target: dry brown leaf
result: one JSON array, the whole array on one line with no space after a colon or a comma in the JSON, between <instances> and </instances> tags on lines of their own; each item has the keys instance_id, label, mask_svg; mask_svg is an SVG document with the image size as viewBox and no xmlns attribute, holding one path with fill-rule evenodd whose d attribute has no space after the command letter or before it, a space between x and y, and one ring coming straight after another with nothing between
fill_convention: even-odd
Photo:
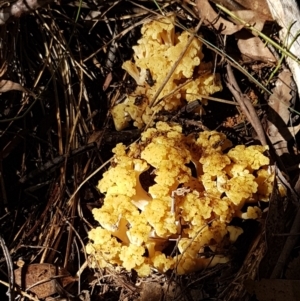
<instances>
[{"instance_id":1,"label":"dry brown leaf","mask_svg":"<svg viewBox=\"0 0 300 301\"><path fill-rule=\"evenodd\" d=\"M238 17L249 24L250 24L259 31L262 31L263 28L266 20L263 15L262 15L255 11L249 10L238 10L240 11L236 11L232 12Z\"/></svg>"},{"instance_id":2,"label":"dry brown leaf","mask_svg":"<svg viewBox=\"0 0 300 301\"><path fill-rule=\"evenodd\" d=\"M218 15L209 3L208 0L197 0L196 2L197 6L200 16L204 19L204 23L211 25L218 31L223 34L230 35L235 33L241 30L244 26L236 21L236 24L226 20ZM232 11L234 14L245 22L251 25L260 31L262 30L265 22L268 18L264 15L259 12L250 10L239 10L235 11Z\"/></svg>"},{"instance_id":3,"label":"dry brown leaf","mask_svg":"<svg viewBox=\"0 0 300 301\"><path fill-rule=\"evenodd\" d=\"M236 25L233 23L224 19L217 14L211 6L208 1L209 0L196 0L196 4L199 12L200 17L204 19L204 23L212 26L218 31L223 34L228 35L230 35L240 30L244 26L240 25Z\"/></svg>"},{"instance_id":4,"label":"dry brown leaf","mask_svg":"<svg viewBox=\"0 0 300 301\"><path fill-rule=\"evenodd\" d=\"M238 40L237 45L242 55L246 57L245 59L249 64L249 58L251 62L252 61L260 61L268 63L275 63L276 61L275 57L273 55L260 38L251 36L245 39L243 39L243 34L244 33L240 32L236 34L236 36Z\"/></svg>"},{"instance_id":5,"label":"dry brown leaf","mask_svg":"<svg viewBox=\"0 0 300 301\"><path fill-rule=\"evenodd\" d=\"M29 92L22 86L18 83L12 82L14 81L6 80L2 79L1 81L0 79L0 92L7 92L12 90L16 90L27 93Z\"/></svg>"},{"instance_id":6,"label":"dry brown leaf","mask_svg":"<svg viewBox=\"0 0 300 301\"><path fill-rule=\"evenodd\" d=\"M20 286L23 290L27 290L35 294L39 298L45 298L54 294L57 293L57 288L56 281L63 287L75 281L75 277L74 279L67 270L63 269L51 264L44 263L42 264L32 264L19 268L14 271L15 280L16 284ZM58 277L63 276L65 277Z\"/></svg>"},{"instance_id":7,"label":"dry brown leaf","mask_svg":"<svg viewBox=\"0 0 300 301\"><path fill-rule=\"evenodd\" d=\"M86 17L85 18L86 21L95 20L100 20L102 16L103 13L99 12L101 11L96 11L90 10Z\"/></svg>"},{"instance_id":8,"label":"dry brown leaf","mask_svg":"<svg viewBox=\"0 0 300 301\"><path fill-rule=\"evenodd\" d=\"M260 14L263 14L265 19L272 22L273 18L270 12L269 7L266 0L234 0L239 3L243 6L248 9L256 12Z\"/></svg>"},{"instance_id":9,"label":"dry brown leaf","mask_svg":"<svg viewBox=\"0 0 300 301\"><path fill-rule=\"evenodd\" d=\"M237 45L242 55L246 56L248 60L251 59L257 61L262 61L268 63L272 62L272 63L276 62L276 59L260 38L251 36L248 32L241 31L235 34L238 41ZM260 13L255 11L247 10L241 10L239 11L235 11L234 14L245 22L252 25L257 31L262 31L263 28L266 21L266 17ZM257 33L251 32L255 35Z\"/></svg>"},{"instance_id":10,"label":"dry brown leaf","mask_svg":"<svg viewBox=\"0 0 300 301\"><path fill-rule=\"evenodd\" d=\"M291 91L292 75L290 71L286 69L279 74L278 79L276 82L275 87L272 91L272 95L269 97L268 104L280 117L286 124L289 122L290 117L290 113L289 108L291 105L290 100L291 102Z\"/></svg>"},{"instance_id":11,"label":"dry brown leaf","mask_svg":"<svg viewBox=\"0 0 300 301\"><path fill-rule=\"evenodd\" d=\"M288 143L299 131L299 126L293 127L288 127L287 125L290 119L290 113L289 108L292 104L290 103L291 99L291 79L292 75L290 71L286 69L282 71L279 75L276 85L272 92L274 93L270 97L268 102L269 106L267 127L266 131L270 140L279 156L289 152L288 147Z\"/></svg>"},{"instance_id":12,"label":"dry brown leaf","mask_svg":"<svg viewBox=\"0 0 300 301\"><path fill-rule=\"evenodd\" d=\"M221 33L227 35L236 34L238 41L238 46L242 55L243 55L248 59L261 61L269 63L272 62L277 62L274 56L259 38L253 37L246 32L240 31L244 27L241 23L240 25L237 20L233 20L236 24L226 20L218 15L214 10L207 0L196 0L198 10L200 15L204 19L204 23L208 24L212 26ZM249 10L237 10L232 12L239 18L248 24L251 24L257 31L262 31L265 23L268 17L264 15L260 12Z\"/></svg>"},{"instance_id":13,"label":"dry brown leaf","mask_svg":"<svg viewBox=\"0 0 300 301\"><path fill-rule=\"evenodd\" d=\"M113 78L112 73L113 72L109 72L106 77L103 85L103 91L106 91L110 84Z\"/></svg>"},{"instance_id":14,"label":"dry brown leaf","mask_svg":"<svg viewBox=\"0 0 300 301\"><path fill-rule=\"evenodd\" d=\"M140 299L139 297L138 301L153 301L160 300L162 295L163 295L163 291L161 286L160 283L156 282L145 282L141 284Z\"/></svg>"}]
</instances>

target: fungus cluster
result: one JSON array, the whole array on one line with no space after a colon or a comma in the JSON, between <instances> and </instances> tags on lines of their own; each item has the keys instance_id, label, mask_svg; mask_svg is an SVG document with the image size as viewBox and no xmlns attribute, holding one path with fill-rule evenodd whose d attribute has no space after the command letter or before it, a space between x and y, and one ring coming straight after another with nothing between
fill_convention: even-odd
<instances>
[{"instance_id":1,"label":"fungus cluster","mask_svg":"<svg viewBox=\"0 0 300 301\"><path fill-rule=\"evenodd\" d=\"M141 141L132 144L128 149L121 143L114 148L114 158L110 167L99 182L98 188L105 196L102 208L92 209L95 220L99 222L99 226L88 233L90 241L86 248L94 267L103 267L114 265L121 266L128 270L135 269L140 276L148 276L152 269L162 272L173 270L178 274L185 274L219 263L225 262L229 259L221 254L212 256L200 256L207 247L213 252L223 245L233 243L244 230L231 224L232 218L255 219L261 216L260 202L267 202L271 193L274 175L268 171L269 159L264 154L268 146L247 146L239 145L234 147L224 134L214 131L206 131L185 136L180 125L158 122L155 128L149 128L142 134ZM172 245L173 251L169 252Z\"/></svg>"},{"instance_id":2,"label":"fungus cluster","mask_svg":"<svg viewBox=\"0 0 300 301\"><path fill-rule=\"evenodd\" d=\"M149 123L153 114L162 111L172 112L189 102L199 99L201 100L203 95L210 95L223 89L218 75L212 72L213 68L213 64L203 62L202 44L198 38L193 38L191 44L187 47L189 38L191 34L185 30L181 33L175 32L175 16L171 16L158 19L145 24L141 30L142 36L137 45L133 46L134 54L134 61L128 61L124 62L123 67L135 81L137 85L136 90L126 97L125 101L114 106L111 111L116 129L121 130L125 128L132 122L134 126L140 128ZM169 80L165 82L168 74L182 54L185 49L184 54ZM160 101L152 106L152 100L158 90L165 83L165 85L158 97Z\"/></svg>"}]
</instances>

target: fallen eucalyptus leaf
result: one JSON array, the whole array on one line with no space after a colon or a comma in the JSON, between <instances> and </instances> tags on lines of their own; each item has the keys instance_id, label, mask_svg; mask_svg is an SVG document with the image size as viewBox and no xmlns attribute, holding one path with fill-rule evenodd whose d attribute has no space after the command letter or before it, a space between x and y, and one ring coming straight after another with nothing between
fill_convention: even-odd
<instances>
[{"instance_id":1,"label":"fallen eucalyptus leaf","mask_svg":"<svg viewBox=\"0 0 300 301\"><path fill-rule=\"evenodd\" d=\"M20 286L23 290L27 290L35 294L39 298L45 298L54 294L57 293L57 287L56 282L63 287L65 287L72 282L76 281L70 274L67 270L56 266L52 264L43 263L41 264L35 264L25 265L22 267L15 270L14 271L15 280L16 284Z\"/></svg>"},{"instance_id":2,"label":"fallen eucalyptus leaf","mask_svg":"<svg viewBox=\"0 0 300 301\"><path fill-rule=\"evenodd\" d=\"M1 81L0 79L0 92L7 92L12 90L16 90L27 93L29 92L22 86L18 83L12 82L14 81L6 80L2 79Z\"/></svg>"},{"instance_id":3,"label":"fallen eucalyptus leaf","mask_svg":"<svg viewBox=\"0 0 300 301\"><path fill-rule=\"evenodd\" d=\"M265 19L272 22L273 18L270 12L269 7L266 1L256 0L235 0L235 2L239 3L249 10L252 10L260 14L263 14Z\"/></svg>"},{"instance_id":4,"label":"fallen eucalyptus leaf","mask_svg":"<svg viewBox=\"0 0 300 301\"><path fill-rule=\"evenodd\" d=\"M280 73L276 82L276 87L271 91L273 92L268 101L269 108L268 111L268 119L266 132L269 138L275 149L278 156L289 153L288 146L288 142L297 134L299 130L299 126L292 127L288 127L287 125L290 119L290 112L289 107L292 106L291 99L292 99L291 92L291 79L292 75L289 70L285 69Z\"/></svg>"},{"instance_id":5,"label":"fallen eucalyptus leaf","mask_svg":"<svg viewBox=\"0 0 300 301\"><path fill-rule=\"evenodd\" d=\"M273 55L263 42L259 37L252 37L252 36L245 39L243 39L242 33L237 33L237 36L236 36L238 40L237 45L242 55L246 56L248 60L249 58L255 61L260 61L268 63L275 63L276 61L275 57ZM246 61L249 63L249 60Z\"/></svg>"},{"instance_id":6,"label":"fallen eucalyptus leaf","mask_svg":"<svg viewBox=\"0 0 300 301\"><path fill-rule=\"evenodd\" d=\"M229 35L233 34L243 28L243 26L241 25L237 25L231 22L226 20L216 13L209 3L208 0L197 0L196 3L199 13L200 17L204 19L204 23L212 26L218 31L222 34Z\"/></svg>"},{"instance_id":7,"label":"fallen eucalyptus leaf","mask_svg":"<svg viewBox=\"0 0 300 301\"><path fill-rule=\"evenodd\" d=\"M240 11L235 11L233 12L234 14L235 15L244 21L250 24L256 28L257 30L262 31L263 28L266 20L263 15L262 15L255 11L249 10L238 10Z\"/></svg>"}]
</instances>

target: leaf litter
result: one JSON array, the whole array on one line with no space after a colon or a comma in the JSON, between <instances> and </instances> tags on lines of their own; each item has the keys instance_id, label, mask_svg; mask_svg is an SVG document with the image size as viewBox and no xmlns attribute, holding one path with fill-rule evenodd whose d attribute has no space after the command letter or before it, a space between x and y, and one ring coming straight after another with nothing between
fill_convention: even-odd
<instances>
[{"instance_id":1,"label":"leaf litter","mask_svg":"<svg viewBox=\"0 0 300 301\"><path fill-rule=\"evenodd\" d=\"M225 300L249 300L254 293L257 300L282 300L282 295L289 296L290 300L296 300L299 275L293 272L299 260L298 219L299 197L299 154L297 142L299 129L299 108L297 71L299 67L293 59L284 59L277 73L272 72L284 54L271 47L249 28L218 8L220 4L258 31L270 33L270 25L274 25L267 8L266 0L264 9L255 10L256 1L245 1L232 7L232 1L150 1L120 1L95 2L87 1L52 4L33 10L43 5L32 2L29 7L20 6L17 13L8 10L8 6L1 6L1 41L7 48L1 50L1 70L0 136L2 146L0 172L1 194L0 224L1 234L9 251L2 245L1 271L22 258L28 267L20 280L20 268L15 267L14 277L8 278L2 271L1 282L3 294L10 285L19 294L33 300L50 296L66 296L81 300L184 300L203 300L210 298ZM132 57L132 47L138 41L140 26L163 13L176 12L178 27L192 29L203 18L200 32L207 56L215 61L215 69L222 75L223 87L227 83L228 88L214 96L225 101L221 104L210 99L204 109L207 114L196 114L184 107L168 116L156 115L157 120L168 118L181 122L187 132L196 131L200 128L219 129L234 141L246 144L267 140L277 176L270 203L259 223L245 223L245 234L231 250L233 258L232 262L186 276L164 275L155 272L145 280L134 274L114 267L96 270L88 268L85 246L89 228L96 226L91 215L91 208L101 206L102 197L95 188L106 162L111 156L111 150L118 141L129 144L139 137L141 131L131 127L119 133L114 130L110 109L122 100L123 95L133 90L132 82L121 68L122 63ZM275 18L284 31L277 39L277 29L273 26L272 37L291 54L299 53L289 38L288 23L282 24ZM71 281L66 285L58 285L55 270L62 266ZM35 279L32 284L24 286L24 279ZM39 285L41 274L46 275L45 283ZM277 6L271 5L271 12L275 15ZM233 99L234 106L225 103ZM11 2L16 6L21 1Z\"/></svg>"}]
</instances>

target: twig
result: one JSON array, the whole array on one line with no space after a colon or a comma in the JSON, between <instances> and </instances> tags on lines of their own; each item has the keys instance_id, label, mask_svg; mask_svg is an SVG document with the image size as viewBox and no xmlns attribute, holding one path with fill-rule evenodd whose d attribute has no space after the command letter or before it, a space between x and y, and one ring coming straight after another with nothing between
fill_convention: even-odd
<instances>
[{"instance_id":1,"label":"twig","mask_svg":"<svg viewBox=\"0 0 300 301\"><path fill-rule=\"evenodd\" d=\"M20 294L24 297L28 298L30 300L37 301L41 301L36 297L31 295L23 291L16 288L14 288L14 292L18 292ZM1 280L0 279L0 284L4 285L5 286L9 287L9 283L5 282Z\"/></svg>"},{"instance_id":2,"label":"twig","mask_svg":"<svg viewBox=\"0 0 300 301\"><path fill-rule=\"evenodd\" d=\"M72 228L73 231L77 237L82 247L82 251L83 250L86 262L88 261L88 259L87 255L85 251L85 245L78 232L71 223L67 220L66 221L66 222L70 228Z\"/></svg>"},{"instance_id":3,"label":"twig","mask_svg":"<svg viewBox=\"0 0 300 301\"><path fill-rule=\"evenodd\" d=\"M0 244L3 250L3 253L5 257L7 263L8 275L9 281L8 290L6 294L8 295L9 301L11 301L15 299L14 294L14 283L15 285L14 276L13 265L11 257L8 249L3 238L0 235Z\"/></svg>"},{"instance_id":4,"label":"twig","mask_svg":"<svg viewBox=\"0 0 300 301\"><path fill-rule=\"evenodd\" d=\"M241 109L255 130L262 145L267 145L267 142L264 130L253 106L249 98L242 94L242 93L237 83L235 78L230 64L227 64L227 79L226 84L228 88L231 92L240 106Z\"/></svg>"},{"instance_id":5,"label":"twig","mask_svg":"<svg viewBox=\"0 0 300 301\"><path fill-rule=\"evenodd\" d=\"M85 183L94 176L107 165L112 161L114 157L111 158L105 162L99 167L95 170L86 178L82 181L70 197L68 201L68 204L72 204L71 203L73 199Z\"/></svg>"}]
</instances>

